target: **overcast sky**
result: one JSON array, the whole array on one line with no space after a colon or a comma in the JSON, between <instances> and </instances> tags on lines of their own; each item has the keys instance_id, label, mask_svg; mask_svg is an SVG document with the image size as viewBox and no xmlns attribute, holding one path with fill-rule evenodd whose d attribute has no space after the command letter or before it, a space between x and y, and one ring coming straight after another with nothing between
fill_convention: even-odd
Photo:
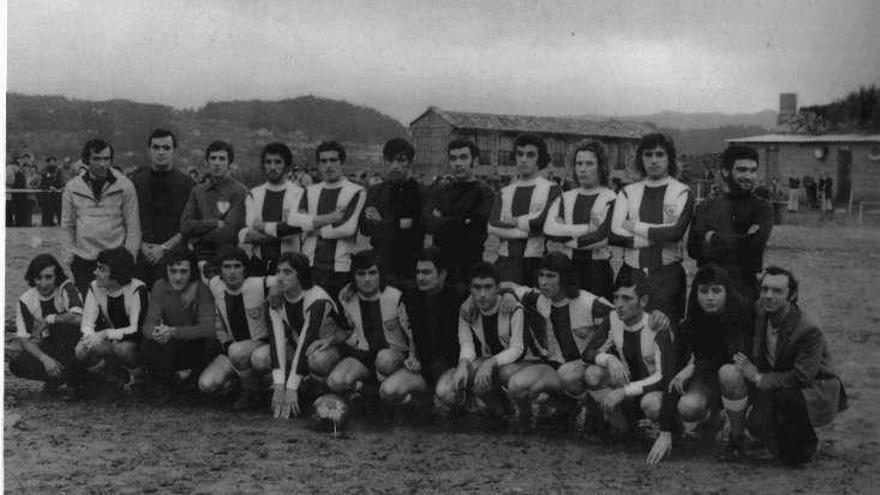
<instances>
[{"instance_id":1,"label":"overcast sky","mask_svg":"<svg viewBox=\"0 0 880 495\"><path fill-rule=\"evenodd\" d=\"M174 0L8 0L7 90L31 94L58 94L92 101L120 98L195 108L211 100L276 99L312 94L371 106L408 124L431 104L452 110L549 115L635 115L664 110L746 112L777 108L779 92L797 91L801 105L825 103L863 85L880 83L880 2L872 0L551 1L464 2L453 0L335 1Z\"/></svg>"}]
</instances>

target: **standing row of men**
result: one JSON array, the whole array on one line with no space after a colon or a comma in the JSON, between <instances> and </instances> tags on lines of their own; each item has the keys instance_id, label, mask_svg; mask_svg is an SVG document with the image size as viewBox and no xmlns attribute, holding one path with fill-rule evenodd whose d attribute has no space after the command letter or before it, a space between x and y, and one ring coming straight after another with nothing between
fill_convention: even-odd
<instances>
[{"instance_id":1,"label":"standing row of men","mask_svg":"<svg viewBox=\"0 0 880 495\"><path fill-rule=\"evenodd\" d=\"M132 272L149 284L161 277L174 287L172 270L188 270L188 284L204 279L213 298L223 352L200 373L199 387L216 392L237 375L243 389L240 406L252 401L260 372L273 371L275 413L282 415L298 410L298 387L307 373L320 376L332 391L357 393L377 375L381 380L380 394L405 403L420 391L435 387L438 400L454 406L476 399L491 409L500 390L507 390L519 418L561 392L584 403L590 395L611 418L627 398L638 398L647 417L661 418L666 388L675 368L672 338L685 314L686 278L681 264L689 226L688 249L702 267L721 264L732 281L727 287L753 301L772 220L770 204L754 196L758 157L750 148L732 147L724 153L722 170L728 192L696 209L689 188L674 178L677 168L674 144L660 133L644 137L637 148L636 165L646 178L626 187L616 196L607 188L608 166L602 145L590 141L577 148L572 167L580 188L564 193L540 174L550 161L546 145L538 136L522 135L513 142L520 178L494 196L491 189L472 175L480 151L471 141L455 140L447 146L454 182L429 194L407 175L415 152L406 140L390 140L383 151L389 180L366 191L340 173L346 150L336 142L324 142L315 150L323 181L303 189L285 180L292 156L284 144L268 144L260 157L268 182L249 191L228 175L235 153L229 144L215 141L206 150L210 180L196 187L172 167L175 135L158 129L148 140L152 167L135 175L133 184L110 167L113 147L102 141L89 141L82 154L89 171L65 187L63 216L75 251L71 270L77 287L89 289L84 316L129 314L128 324L104 335L116 344L108 348L92 329L76 348L82 361L115 353L128 367L133 382L140 372L124 344L142 290ZM469 286L471 298L462 308L457 324L458 364L432 356L442 350L446 312L457 312L457 297L434 293L405 302L400 290L424 285L439 272L450 286ZM146 339L165 344L180 324L165 321L175 311L156 310L158 282L149 309L155 315ZM284 292L284 309L267 322L262 311L270 290ZM488 232L500 239L495 266L481 261ZM622 247L624 264L613 278L609 246ZM375 250L354 253L358 230L369 236ZM737 373L755 378L747 358L736 358ZM439 251L419 254L427 233ZM655 460L668 452L668 444L658 443ZM189 246L195 255L190 261L179 257ZM127 250L132 260L130 269L120 253ZM504 290L514 299L503 309Z\"/></svg>"}]
</instances>

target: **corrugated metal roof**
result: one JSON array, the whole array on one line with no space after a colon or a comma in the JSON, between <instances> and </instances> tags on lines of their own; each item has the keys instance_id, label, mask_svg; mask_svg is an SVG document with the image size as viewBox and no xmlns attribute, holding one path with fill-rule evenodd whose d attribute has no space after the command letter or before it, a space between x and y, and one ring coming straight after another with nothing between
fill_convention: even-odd
<instances>
[{"instance_id":1,"label":"corrugated metal roof","mask_svg":"<svg viewBox=\"0 0 880 495\"><path fill-rule=\"evenodd\" d=\"M880 143L880 134L869 135L859 134L837 134L815 135L775 134L762 135L731 139L727 139L726 142L733 143L834 143L875 142Z\"/></svg>"},{"instance_id":2,"label":"corrugated metal roof","mask_svg":"<svg viewBox=\"0 0 880 495\"><path fill-rule=\"evenodd\" d=\"M565 134L585 136L612 137L638 139L647 134L657 131L656 127L649 123L626 122L612 119L600 121L568 117L549 117L491 114L446 111L433 106L411 123L414 124L432 111L454 127L461 129L496 130L502 131Z\"/></svg>"}]
</instances>

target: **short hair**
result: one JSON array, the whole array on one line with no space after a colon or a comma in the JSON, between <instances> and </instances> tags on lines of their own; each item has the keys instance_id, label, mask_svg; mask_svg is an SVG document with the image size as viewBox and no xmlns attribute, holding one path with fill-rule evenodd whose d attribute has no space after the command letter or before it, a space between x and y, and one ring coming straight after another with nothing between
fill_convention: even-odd
<instances>
[{"instance_id":1,"label":"short hair","mask_svg":"<svg viewBox=\"0 0 880 495\"><path fill-rule=\"evenodd\" d=\"M475 164L479 162L480 151L478 146L471 140L463 138L458 138L450 141L447 146L447 154L454 149L469 148L471 156Z\"/></svg>"},{"instance_id":2,"label":"short hair","mask_svg":"<svg viewBox=\"0 0 880 495\"><path fill-rule=\"evenodd\" d=\"M401 154L405 155L408 162L413 162L415 151L411 143L405 139L401 138L395 138L386 142L382 150L383 158L387 161L392 161L397 156Z\"/></svg>"},{"instance_id":3,"label":"short hair","mask_svg":"<svg viewBox=\"0 0 880 495\"><path fill-rule=\"evenodd\" d=\"M417 262L429 262L433 263L438 272L444 271L448 272L449 266L449 262L447 257L442 250L436 247L428 247L430 248L425 248L420 251L416 258Z\"/></svg>"},{"instance_id":4,"label":"short hair","mask_svg":"<svg viewBox=\"0 0 880 495\"><path fill-rule=\"evenodd\" d=\"M114 153L113 147L107 142L101 139L91 139L85 143L81 153L81 159L84 164L90 164L91 153L99 153L104 150L109 148L111 161L113 159Z\"/></svg>"},{"instance_id":5,"label":"short hair","mask_svg":"<svg viewBox=\"0 0 880 495\"><path fill-rule=\"evenodd\" d=\"M669 175L675 177L678 173L678 167L676 159L676 152L673 140L667 135L660 133L654 133L643 136L638 144L636 151L636 168L643 176L647 174L642 157L642 153L646 150L661 146L666 152L668 157Z\"/></svg>"},{"instance_id":6,"label":"short hair","mask_svg":"<svg viewBox=\"0 0 880 495\"><path fill-rule=\"evenodd\" d=\"M566 297L570 299L575 298L579 295L580 289L574 276L575 272L571 260L566 256L560 252L550 252L541 258L539 268L548 271L559 274L560 285L560 289Z\"/></svg>"},{"instance_id":7,"label":"short hair","mask_svg":"<svg viewBox=\"0 0 880 495\"><path fill-rule=\"evenodd\" d=\"M522 147L532 145L538 149L539 154L537 163L538 168L542 170L547 167L551 160L550 154L546 142L538 135L530 133L525 133L517 136L514 141L514 150L518 147Z\"/></svg>"},{"instance_id":8,"label":"short hair","mask_svg":"<svg viewBox=\"0 0 880 495\"><path fill-rule=\"evenodd\" d=\"M235 155L233 146L225 141L220 140L216 140L211 143L207 146L205 153L205 160L207 161L211 153L222 151L226 151L229 164L233 163Z\"/></svg>"},{"instance_id":9,"label":"short hair","mask_svg":"<svg viewBox=\"0 0 880 495\"><path fill-rule=\"evenodd\" d=\"M227 246L218 252L214 259L215 265L219 271L222 267L223 262L228 261L239 261L244 267L245 278L249 273L249 265L250 261L246 252L242 248L234 246Z\"/></svg>"},{"instance_id":10,"label":"short hair","mask_svg":"<svg viewBox=\"0 0 880 495\"><path fill-rule=\"evenodd\" d=\"M320 155L322 152L337 151L340 163L345 163L347 157L345 149L342 144L334 140L321 142L316 148L315 153L316 161L320 164Z\"/></svg>"},{"instance_id":11,"label":"short hair","mask_svg":"<svg viewBox=\"0 0 880 495\"><path fill-rule=\"evenodd\" d=\"M499 281L497 272L494 266L490 263L483 261L477 263L471 268L468 280L471 284L475 278L492 278L497 284Z\"/></svg>"},{"instance_id":12,"label":"short hair","mask_svg":"<svg viewBox=\"0 0 880 495\"><path fill-rule=\"evenodd\" d=\"M613 293L619 289L632 287L635 288L636 295L640 298L644 296L652 297L652 288L647 277L642 271L635 269L626 269L619 272L613 286Z\"/></svg>"},{"instance_id":13,"label":"short hair","mask_svg":"<svg viewBox=\"0 0 880 495\"><path fill-rule=\"evenodd\" d=\"M177 138L173 132L169 130L165 129L157 128L152 132L148 138L147 143L147 147L150 147L153 139L159 139L168 137L172 137L172 142L173 148L177 149L178 143Z\"/></svg>"},{"instance_id":14,"label":"short hair","mask_svg":"<svg viewBox=\"0 0 880 495\"><path fill-rule=\"evenodd\" d=\"M163 274L163 278L168 279L168 268L180 262L189 262L191 273L191 280L198 280L199 274L198 262L194 252L188 249L177 250L173 250L166 255L164 263L165 269Z\"/></svg>"},{"instance_id":15,"label":"short hair","mask_svg":"<svg viewBox=\"0 0 880 495\"><path fill-rule=\"evenodd\" d=\"M792 302L797 302L799 283L791 271L777 266L770 266L765 268L761 277L761 283L766 276L771 275L775 276L780 275L786 276L788 280L789 298Z\"/></svg>"},{"instance_id":16,"label":"short hair","mask_svg":"<svg viewBox=\"0 0 880 495\"><path fill-rule=\"evenodd\" d=\"M25 158L23 157L33 158L33 154L29 152L26 151L19 156L19 158ZM101 149L103 149L102 147Z\"/></svg>"},{"instance_id":17,"label":"short hair","mask_svg":"<svg viewBox=\"0 0 880 495\"><path fill-rule=\"evenodd\" d=\"M36 256L32 259L27 268L24 278L31 287L35 286L37 278L43 270L49 267L54 267L56 281L56 285L60 286L67 278L62 266L56 258L50 254L44 253Z\"/></svg>"},{"instance_id":18,"label":"short hair","mask_svg":"<svg viewBox=\"0 0 880 495\"><path fill-rule=\"evenodd\" d=\"M608 164L607 152L604 145L599 140L587 139L577 143L572 156L571 162L572 172L572 176L577 181L576 175L574 171L578 153L584 151L592 152L596 158L598 169L598 180L600 185L607 186L609 182L610 171Z\"/></svg>"},{"instance_id":19,"label":"short hair","mask_svg":"<svg viewBox=\"0 0 880 495\"><path fill-rule=\"evenodd\" d=\"M752 160L759 164L759 153L753 148L748 146L737 144L732 144L726 148L722 154L721 161L721 166L723 170L731 171L734 163L738 160Z\"/></svg>"},{"instance_id":20,"label":"short hair","mask_svg":"<svg viewBox=\"0 0 880 495\"><path fill-rule=\"evenodd\" d=\"M134 267L134 256L125 248L121 246L116 248L104 250L99 253L96 261L107 266L109 270L109 278L115 281L121 285L126 285L130 283L133 277Z\"/></svg>"},{"instance_id":21,"label":"short hair","mask_svg":"<svg viewBox=\"0 0 880 495\"><path fill-rule=\"evenodd\" d=\"M266 145L261 152L260 159L261 167L267 155L272 154L279 155L282 159L285 165L285 170L289 168L293 162L293 158L291 150L286 144L279 142L274 142Z\"/></svg>"},{"instance_id":22,"label":"short hair","mask_svg":"<svg viewBox=\"0 0 880 495\"><path fill-rule=\"evenodd\" d=\"M378 255L374 249L367 249L355 253L351 255L350 280L353 288L355 285L355 280L356 272L366 270L375 265L379 270L380 290L384 290L386 285L385 283L384 276L380 267L380 260Z\"/></svg>"},{"instance_id":23,"label":"short hair","mask_svg":"<svg viewBox=\"0 0 880 495\"><path fill-rule=\"evenodd\" d=\"M57 158L54 156L51 155L47 156L45 160L47 163L50 162L57 161Z\"/></svg>"},{"instance_id":24,"label":"short hair","mask_svg":"<svg viewBox=\"0 0 880 495\"><path fill-rule=\"evenodd\" d=\"M276 270L283 263L287 263L297 273L297 277L302 288L302 289L307 290L314 286L311 276L309 259L301 253L295 252L284 252L279 258L276 266Z\"/></svg>"}]
</instances>

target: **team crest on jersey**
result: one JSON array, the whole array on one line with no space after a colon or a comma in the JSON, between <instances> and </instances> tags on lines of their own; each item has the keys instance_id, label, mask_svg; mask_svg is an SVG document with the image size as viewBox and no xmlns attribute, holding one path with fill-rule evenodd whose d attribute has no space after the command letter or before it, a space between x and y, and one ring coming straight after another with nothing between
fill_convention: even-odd
<instances>
[{"instance_id":1,"label":"team crest on jersey","mask_svg":"<svg viewBox=\"0 0 880 495\"><path fill-rule=\"evenodd\" d=\"M678 216L677 212L677 208L675 204L664 204L664 223L673 223L677 222Z\"/></svg>"},{"instance_id":2,"label":"team crest on jersey","mask_svg":"<svg viewBox=\"0 0 880 495\"><path fill-rule=\"evenodd\" d=\"M572 333L577 337L581 339L585 338L589 335L591 328L586 326L582 326L584 327L572 328Z\"/></svg>"},{"instance_id":3,"label":"team crest on jersey","mask_svg":"<svg viewBox=\"0 0 880 495\"><path fill-rule=\"evenodd\" d=\"M601 225L604 221L606 216L602 213L597 211L592 211L591 214L591 224L597 226Z\"/></svg>"},{"instance_id":4,"label":"team crest on jersey","mask_svg":"<svg viewBox=\"0 0 880 495\"><path fill-rule=\"evenodd\" d=\"M247 313L250 319L256 319L260 318L262 310L262 308L260 307L253 307L255 308L251 308L247 309Z\"/></svg>"},{"instance_id":5,"label":"team crest on jersey","mask_svg":"<svg viewBox=\"0 0 880 495\"><path fill-rule=\"evenodd\" d=\"M230 207L230 201L218 200L216 203L217 209L220 214L226 214Z\"/></svg>"}]
</instances>

